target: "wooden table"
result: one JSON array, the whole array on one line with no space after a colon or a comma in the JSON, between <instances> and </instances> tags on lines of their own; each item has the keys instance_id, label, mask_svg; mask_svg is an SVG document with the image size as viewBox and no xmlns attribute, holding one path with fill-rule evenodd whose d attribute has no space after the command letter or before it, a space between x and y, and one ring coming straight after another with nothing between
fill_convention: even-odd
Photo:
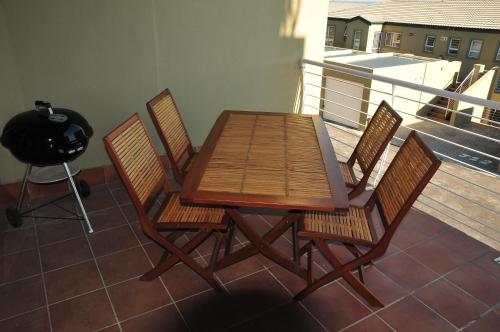
<instances>
[{"instance_id":1,"label":"wooden table","mask_svg":"<svg viewBox=\"0 0 500 332\"><path fill-rule=\"evenodd\" d=\"M347 190L342 178L334 150L324 123L318 116L260 112L224 111L217 120L194 163L182 187L181 198L184 202L227 206L228 212L239 228L249 240L251 244L221 259L216 265L216 269L221 269L251 256L260 253L284 267L306 279L306 271L291 260L270 246L271 244L293 224L303 210L316 210L330 212L348 209ZM239 212L237 207L250 207L287 209L291 212L262 237L249 227Z\"/></svg>"}]
</instances>

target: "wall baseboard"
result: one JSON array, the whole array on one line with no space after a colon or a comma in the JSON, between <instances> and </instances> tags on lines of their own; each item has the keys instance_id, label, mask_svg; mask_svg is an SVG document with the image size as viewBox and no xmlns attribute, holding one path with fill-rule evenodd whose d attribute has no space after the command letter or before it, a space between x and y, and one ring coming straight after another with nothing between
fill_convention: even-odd
<instances>
[{"instance_id":1,"label":"wall baseboard","mask_svg":"<svg viewBox=\"0 0 500 332\"><path fill-rule=\"evenodd\" d=\"M77 176L78 180L84 180L91 186L113 183L113 182L120 181L120 179L113 165L100 166L81 170L81 171ZM69 182L65 180L56 183L43 185L31 183L28 184L28 195L30 199L34 199L46 196L65 193L69 191ZM20 193L21 185L21 181L7 184L0 184L0 205L9 204L16 202ZM160 156L166 168L168 165L168 160L166 156Z\"/></svg>"}]
</instances>

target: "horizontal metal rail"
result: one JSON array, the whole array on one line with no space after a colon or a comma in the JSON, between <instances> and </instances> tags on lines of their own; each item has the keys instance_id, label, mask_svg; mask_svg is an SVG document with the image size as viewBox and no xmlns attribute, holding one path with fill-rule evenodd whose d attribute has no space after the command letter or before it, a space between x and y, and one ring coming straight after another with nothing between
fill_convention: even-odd
<instances>
[{"instance_id":1,"label":"horizontal metal rail","mask_svg":"<svg viewBox=\"0 0 500 332\"><path fill-rule=\"evenodd\" d=\"M379 81L419 91L421 91L435 95L455 99L469 103L495 109L500 109L500 102L493 101L471 96L461 94L420 84L413 83L380 75L372 74L365 72L340 66L307 59L303 59L302 64L308 64L349 74L365 78Z\"/></svg>"},{"instance_id":2,"label":"horizontal metal rail","mask_svg":"<svg viewBox=\"0 0 500 332\"><path fill-rule=\"evenodd\" d=\"M423 192L421 195L433 201L466 218L490 230L500 234L500 231L494 228L490 225L483 223L469 215L465 214L462 212L454 208L444 204L441 202L434 199L430 197ZM500 212L493 210L488 207L484 206L477 202L471 201L480 207L484 208L500 216ZM329 137L335 140L335 141L354 148L355 147L347 143L341 141L332 137ZM469 199L456 193L450 191L445 189L451 193L463 198L469 201ZM445 188L441 186L431 182L429 182L440 188ZM368 177L372 180L374 178L373 174ZM341 154L340 155L345 158L349 157ZM356 170L361 171L359 168ZM469 225L466 226L470 227Z\"/></svg>"},{"instance_id":3,"label":"horizontal metal rail","mask_svg":"<svg viewBox=\"0 0 500 332\"><path fill-rule=\"evenodd\" d=\"M493 159L500 161L500 157L495 156L484 152L454 142L413 128L403 125L399 126L410 130L414 130L419 133L426 136L431 137L435 139L455 146L460 147L469 151L474 152ZM348 106L323 98L308 94L305 95L319 99L323 101L347 108L356 112L360 114L369 115L367 112L363 112ZM480 138L481 137L495 142L500 143L500 140L495 139L485 136L478 134ZM413 116L418 119L422 118L421 117L413 114L401 111L396 109L397 112L408 115ZM323 110L323 112L337 116L339 115ZM364 126L362 123L356 122L360 125Z\"/></svg>"},{"instance_id":4,"label":"horizontal metal rail","mask_svg":"<svg viewBox=\"0 0 500 332\"><path fill-rule=\"evenodd\" d=\"M470 216L465 214L462 212L442 203L434 199L423 193L422 192L422 196L432 200L441 205L455 212L456 213L461 215L479 224L488 229L500 234L500 231L487 224L485 224L478 220ZM488 210L500 216L500 212L493 210L488 207L482 205L475 201L471 201L479 206ZM440 188L445 189L451 193L468 200L470 199L460 195L432 182L429 182ZM348 146L354 148L354 146L349 144L330 136L330 138L340 143ZM372 180L374 178L373 174L368 177ZM347 159L349 157L344 155L338 154ZM357 168L358 171L361 171L361 168ZM465 225L469 227L469 225Z\"/></svg>"},{"instance_id":5,"label":"horizontal metal rail","mask_svg":"<svg viewBox=\"0 0 500 332\"><path fill-rule=\"evenodd\" d=\"M399 95L394 96L398 98L428 106L433 107L463 116L480 120L488 121L492 123L500 125L500 122L492 120L482 117L462 112L449 108L419 100L414 99ZM320 76L324 78L329 78L334 80L343 82L350 85L359 87L359 85L355 83L345 80L334 78L329 76L321 75L309 72L304 72L313 75ZM309 85L317 88L341 94L339 91L320 86L307 82L306 81L305 85ZM370 87L361 86L365 89L385 94L387 95L391 95L390 92L378 90ZM459 128L448 125L441 122L437 122L437 124L444 125L454 128L461 129ZM482 124L494 128L500 130L500 127L486 124ZM364 101L369 103L374 104L374 103L367 100L361 99ZM432 121L426 118L425 121ZM349 96L348 94L344 96Z\"/></svg>"},{"instance_id":6,"label":"horizontal metal rail","mask_svg":"<svg viewBox=\"0 0 500 332\"><path fill-rule=\"evenodd\" d=\"M497 174L483 169L473 165L469 164L457 159L447 155L434 150L432 151L439 156L440 156L447 159L452 160L458 163L474 169L482 173L490 175L495 178L500 177L500 175ZM303 105L318 110L319 110L325 113L330 114L350 122L353 123L360 125L364 125L360 123L350 119L344 117L337 114L334 114L323 109L313 106L306 104ZM393 136L393 138L401 141L404 142L404 139L401 138L396 136Z\"/></svg>"},{"instance_id":7,"label":"horizontal metal rail","mask_svg":"<svg viewBox=\"0 0 500 332\"><path fill-rule=\"evenodd\" d=\"M460 177L441 168L439 168L438 171L443 173L449 176L464 182L471 185L475 186L483 190L492 194L499 195L500 197L500 192L491 189L466 179L462 177ZM359 137L362 135L351 131L343 129L341 125L332 124L327 122L326 124L337 129L353 136ZM343 144L351 147L354 148L355 146L342 142ZM341 142L341 141L334 138L330 136L330 138L334 139L339 142ZM395 149L393 149L393 151L398 151ZM391 148L391 145L389 145L389 148Z\"/></svg>"}]
</instances>

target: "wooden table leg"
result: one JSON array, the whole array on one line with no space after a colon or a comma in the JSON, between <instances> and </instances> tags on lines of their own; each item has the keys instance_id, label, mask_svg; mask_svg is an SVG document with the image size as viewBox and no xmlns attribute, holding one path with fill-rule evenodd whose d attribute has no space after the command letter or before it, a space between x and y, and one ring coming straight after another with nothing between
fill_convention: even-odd
<instances>
[{"instance_id":1,"label":"wooden table leg","mask_svg":"<svg viewBox=\"0 0 500 332\"><path fill-rule=\"evenodd\" d=\"M235 209L228 209L227 211L243 234L249 239L250 244L243 248L221 259L216 265L214 270L218 270L260 253L289 271L298 275L303 279L307 279L307 270L295 263L280 252L270 246L270 245L285 232L299 215L297 214L290 214L285 217L261 238L252 228L248 226L242 215Z\"/></svg>"}]
</instances>

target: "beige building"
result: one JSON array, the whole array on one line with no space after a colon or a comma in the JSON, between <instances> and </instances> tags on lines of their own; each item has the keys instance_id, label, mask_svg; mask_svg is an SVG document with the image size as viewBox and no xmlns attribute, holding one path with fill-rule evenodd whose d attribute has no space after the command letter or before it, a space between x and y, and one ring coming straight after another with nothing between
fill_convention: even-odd
<instances>
[{"instance_id":1,"label":"beige building","mask_svg":"<svg viewBox=\"0 0 500 332\"><path fill-rule=\"evenodd\" d=\"M347 7L338 6L334 3L330 5L326 42L327 45L355 49L373 53L384 52L410 53L415 55L461 61L462 63L459 79L465 78L476 63L484 64L486 70L500 64L500 2L488 0L465 1L461 0L444 0L439 2L429 1L397 1L393 0Z\"/></svg>"}]
</instances>

